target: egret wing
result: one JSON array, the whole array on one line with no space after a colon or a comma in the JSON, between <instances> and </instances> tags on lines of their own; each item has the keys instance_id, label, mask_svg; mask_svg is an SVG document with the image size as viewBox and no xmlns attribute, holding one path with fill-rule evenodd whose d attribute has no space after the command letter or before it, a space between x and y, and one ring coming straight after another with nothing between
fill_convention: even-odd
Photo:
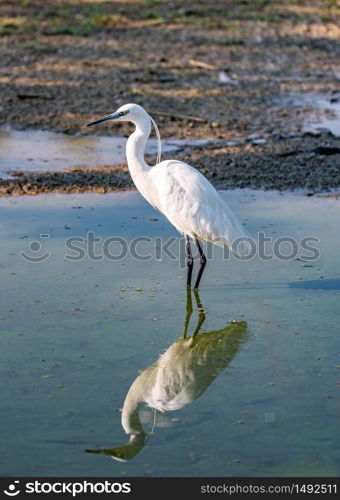
<instances>
[{"instance_id":1,"label":"egret wing","mask_svg":"<svg viewBox=\"0 0 340 500\"><path fill-rule=\"evenodd\" d=\"M162 162L152 169L154 181L157 185L159 196L158 204L160 209L170 221L181 233L196 237L204 241L210 241L227 247L237 238L244 237L244 232L241 224L233 212L223 200L209 181L197 170L183 162L171 161Z\"/></svg>"}]
</instances>

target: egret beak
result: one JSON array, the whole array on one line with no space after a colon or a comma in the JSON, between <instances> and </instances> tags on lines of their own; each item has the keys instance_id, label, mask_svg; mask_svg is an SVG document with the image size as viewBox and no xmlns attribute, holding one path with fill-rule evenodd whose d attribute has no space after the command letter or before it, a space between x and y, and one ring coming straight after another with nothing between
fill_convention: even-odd
<instances>
[{"instance_id":1,"label":"egret beak","mask_svg":"<svg viewBox=\"0 0 340 500\"><path fill-rule=\"evenodd\" d=\"M113 113L111 114L106 116L89 123L85 126L90 126L109 120L113 120L118 118L122 115L119 113Z\"/></svg>"}]
</instances>

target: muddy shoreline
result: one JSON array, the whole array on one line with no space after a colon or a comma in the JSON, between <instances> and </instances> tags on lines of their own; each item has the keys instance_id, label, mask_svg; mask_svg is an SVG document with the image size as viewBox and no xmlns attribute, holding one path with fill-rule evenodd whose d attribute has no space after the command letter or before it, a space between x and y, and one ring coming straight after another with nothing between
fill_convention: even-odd
<instances>
[{"instance_id":1,"label":"muddy shoreline","mask_svg":"<svg viewBox=\"0 0 340 500\"><path fill-rule=\"evenodd\" d=\"M302 188L311 194L329 190L340 186L340 152L339 141L329 133L323 133L318 137L306 135L302 137L284 138L260 145L255 142L248 142L231 145L229 141L211 142L176 154L172 153L163 155L163 159L174 158L187 162L202 172L216 187L225 189L240 188L291 190ZM126 164L119 165L86 167L75 167L59 172L50 171L44 172L11 172L13 178L0 181L0 196L34 195L51 192L72 193L92 192L103 193L134 189ZM152 159L148 158L151 164Z\"/></svg>"}]
</instances>

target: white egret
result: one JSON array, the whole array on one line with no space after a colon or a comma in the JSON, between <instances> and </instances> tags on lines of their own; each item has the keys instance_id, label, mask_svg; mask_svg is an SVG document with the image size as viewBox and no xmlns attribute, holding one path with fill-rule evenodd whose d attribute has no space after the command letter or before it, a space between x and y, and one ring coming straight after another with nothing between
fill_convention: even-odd
<instances>
[{"instance_id":1,"label":"white egret","mask_svg":"<svg viewBox=\"0 0 340 500\"><path fill-rule=\"evenodd\" d=\"M160 161L161 148L159 131L155 122L140 105L131 103L122 106L115 112L88 124L89 126L109 120L113 120L121 122L132 122L136 128L128 139L126 149L127 160L130 173L135 186L146 200L154 207L164 214L177 230L185 236L187 261L187 284L190 288L193 268L193 258L190 245L190 237L194 240L197 246L200 257L200 267L194 288L198 288L206 263L206 258L199 242L211 242L230 249L235 253L243 255L247 250L242 225L232 211L222 199L209 181L197 170L191 166L181 161L173 160ZM146 143L151 131L152 123L155 128L158 140L158 153L156 165L152 167L145 162L144 155Z\"/></svg>"}]
</instances>

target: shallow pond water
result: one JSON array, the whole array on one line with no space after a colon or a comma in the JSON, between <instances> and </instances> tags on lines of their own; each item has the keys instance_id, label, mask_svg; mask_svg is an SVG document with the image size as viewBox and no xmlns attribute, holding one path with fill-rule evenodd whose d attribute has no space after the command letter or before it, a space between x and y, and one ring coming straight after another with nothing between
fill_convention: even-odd
<instances>
[{"instance_id":1,"label":"shallow pond water","mask_svg":"<svg viewBox=\"0 0 340 500\"><path fill-rule=\"evenodd\" d=\"M331 132L335 137L340 137L340 101L339 92L332 98L321 96L310 96L310 104L315 108L324 111L328 112L328 116L318 120L306 120L304 130L309 131L314 133L323 130L327 130Z\"/></svg>"},{"instance_id":2,"label":"shallow pond water","mask_svg":"<svg viewBox=\"0 0 340 500\"><path fill-rule=\"evenodd\" d=\"M70 135L49 131L31 130L19 131L11 129L0 129L0 178L9 178L8 171L44 171L49 170L60 171L73 166L82 166L87 167L97 165L108 165L126 162L125 150L126 138L121 136L104 136ZM167 152L175 151L190 144L190 141L169 141L162 141L162 151ZM146 153L157 155L157 140L152 138L148 141ZM203 141L194 141L198 144Z\"/></svg>"},{"instance_id":3,"label":"shallow pond water","mask_svg":"<svg viewBox=\"0 0 340 500\"><path fill-rule=\"evenodd\" d=\"M172 259L160 245L177 234L170 224L135 192L103 195L53 195L0 199L0 267L2 290L0 322L2 442L0 460L1 476L333 476L339 474L339 425L336 419L339 408L339 285L339 201L334 199L236 190L221 193L243 220L250 235L264 231L269 238L290 237L300 242L305 237L318 238L319 260L262 260L258 257L245 261L223 259L222 251L217 247L208 262L199 295L206 316L192 347L180 338L187 313L184 269L180 267L183 259ZM129 392L123 417L126 428L139 424L143 430L130 448L123 447L130 439L121 426L121 409ZM203 313L192 294L192 314L187 336L192 334ZM156 411L147 406L139 408L137 423L133 422L135 403L146 400L166 411ZM128 252L116 259L125 243L117 239L105 245L108 237L124 238ZM183 250L177 238L171 247L176 258ZM139 256L152 258L141 261L132 256L137 247ZM142 369L145 385L140 380L130 389ZM111 456L130 458L125 462L113 460ZM162 392L172 393L171 405Z\"/></svg>"},{"instance_id":4,"label":"shallow pond water","mask_svg":"<svg viewBox=\"0 0 340 500\"><path fill-rule=\"evenodd\" d=\"M327 95L310 93L300 94L291 94L280 100L290 106L305 106L315 109L305 120L303 126L303 130L310 133L317 134L321 131L326 130L336 137L340 137L340 96L339 91L335 91L331 96Z\"/></svg>"}]
</instances>

